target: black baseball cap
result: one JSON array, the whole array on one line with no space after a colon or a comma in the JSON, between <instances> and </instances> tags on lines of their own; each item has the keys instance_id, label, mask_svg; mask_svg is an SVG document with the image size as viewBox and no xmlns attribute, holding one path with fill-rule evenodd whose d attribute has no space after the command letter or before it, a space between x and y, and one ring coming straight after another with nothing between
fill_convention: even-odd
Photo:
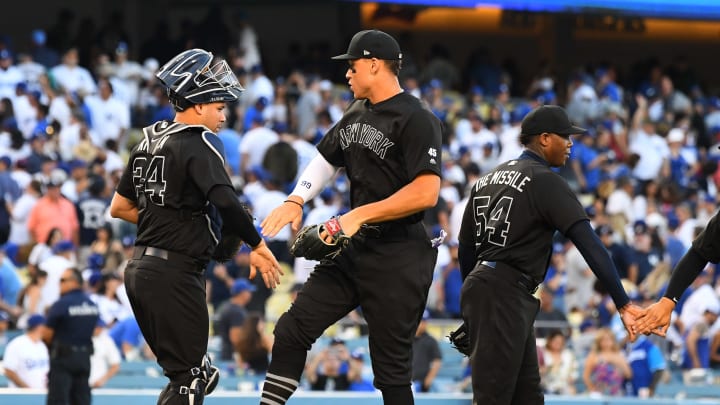
<instances>
[{"instance_id":1,"label":"black baseball cap","mask_svg":"<svg viewBox=\"0 0 720 405\"><path fill-rule=\"evenodd\" d=\"M402 54L398 42L391 36L383 31L375 30L365 30L357 33L352 38L348 47L347 53L333 57L334 60L354 60L364 58L368 59L375 58L386 60L402 60Z\"/></svg>"},{"instance_id":2,"label":"black baseball cap","mask_svg":"<svg viewBox=\"0 0 720 405\"><path fill-rule=\"evenodd\" d=\"M542 105L529 112L522 121L521 126L521 133L527 135L536 135L544 133L554 133L563 136L567 136L581 134L585 134L588 130L573 125L568 116L564 108L556 105Z\"/></svg>"}]
</instances>

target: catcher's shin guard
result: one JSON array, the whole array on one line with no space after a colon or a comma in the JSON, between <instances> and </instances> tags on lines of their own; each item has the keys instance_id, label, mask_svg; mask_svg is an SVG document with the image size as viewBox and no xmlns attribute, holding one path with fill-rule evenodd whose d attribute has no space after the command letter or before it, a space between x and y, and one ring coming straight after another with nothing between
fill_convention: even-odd
<instances>
[{"instance_id":1,"label":"catcher's shin guard","mask_svg":"<svg viewBox=\"0 0 720 405\"><path fill-rule=\"evenodd\" d=\"M161 393L158 398L157 405L202 405L204 401L205 391L206 385L204 380L199 378L194 378L189 385L182 385L172 382L168 383Z\"/></svg>"},{"instance_id":2,"label":"catcher's shin guard","mask_svg":"<svg viewBox=\"0 0 720 405\"><path fill-rule=\"evenodd\" d=\"M204 394L208 395L214 391L219 382L220 374L218 367L212 365L209 355L206 354L203 358L203 362L201 368L204 375L205 385Z\"/></svg>"}]
</instances>

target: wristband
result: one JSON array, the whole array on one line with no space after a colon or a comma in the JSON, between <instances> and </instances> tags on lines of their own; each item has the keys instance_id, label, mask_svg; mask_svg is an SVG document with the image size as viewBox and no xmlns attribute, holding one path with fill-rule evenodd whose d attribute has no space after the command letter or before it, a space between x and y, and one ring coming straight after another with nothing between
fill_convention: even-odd
<instances>
[{"instance_id":1,"label":"wristband","mask_svg":"<svg viewBox=\"0 0 720 405\"><path fill-rule=\"evenodd\" d=\"M284 200L284 202L288 203L286 202L292 203L298 205L301 209L303 208L303 204L300 203L292 200L287 199L289 200Z\"/></svg>"}]
</instances>

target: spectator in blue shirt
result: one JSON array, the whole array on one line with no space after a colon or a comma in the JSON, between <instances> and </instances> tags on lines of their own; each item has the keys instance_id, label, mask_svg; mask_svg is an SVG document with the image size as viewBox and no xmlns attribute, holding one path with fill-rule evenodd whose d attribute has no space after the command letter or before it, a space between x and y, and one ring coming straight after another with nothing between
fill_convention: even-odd
<instances>
[{"instance_id":1,"label":"spectator in blue shirt","mask_svg":"<svg viewBox=\"0 0 720 405\"><path fill-rule=\"evenodd\" d=\"M243 124L243 131L246 132L252 129L252 122L258 122L264 125L265 121L263 116L263 112L265 108L269 102L267 98L263 96L259 96L255 101L246 111Z\"/></svg>"},{"instance_id":2,"label":"spectator in blue shirt","mask_svg":"<svg viewBox=\"0 0 720 405\"><path fill-rule=\"evenodd\" d=\"M8 312L14 317L21 315L21 309L16 306L18 295L23 286L15 266L12 262L6 255L4 249L0 249L0 310L4 310Z\"/></svg>"},{"instance_id":3,"label":"spectator in blue shirt","mask_svg":"<svg viewBox=\"0 0 720 405\"><path fill-rule=\"evenodd\" d=\"M444 307L445 316L455 319L461 319L460 299L460 295L462 284L462 276L457 259L457 244L451 244L449 248L451 259L450 263L443 269Z\"/></svg>"},{"instance_id":4,"label":"spectator in blue shirt","mask_svg":"<svg viewBox=\"0 0 720 405\"><path fill-rule=\"evenodd\" d=\"M221 140L223 144L225 153L225 163L230 166L231 171L231 175L238 176L240 173L240 162L241 156L239 151L239 147L241 136L234 128L224 127L216 134Z\"/></svg>"},{"instance_id":5,"label":"spectator in blue shirt","mask_svg":"<svg viewBox=\"0 0 720 405\"><path fill-rule=\"evenodd\" d=\"M137 321L134 316L129 316L119 321L115 322L108 332L118 348L124 360L134 360L138 358L142 355L142 349L145 342Z\"/></svg>"},{"instance_id":6,"label":"spectator in blue shirt","mask_svg":"<svg viewBox=\"0 0 720 405\"><path fill-rule=\"evenodd\" d=\"M571 165L578 183L580 191L584 193L595 193L600 181L602 172L601 165L607 160L607 156L599 154L595 146L595 140L596 132L591 128L588 132L580 136L577 142L573 143L571 154Z\"/></svg>"},{"instance_id":7,"label":"spectator in blue shirt","mask_svg":"<svg viewBox=\"0 0 720 405\"><path fill-rule=\"evenodd\" d=\"M631 395L646 398L653 396L658 383L659 383L667 366L666 361L661 351L656 344L645 335L640 335L634 343L629 343L627 356L632 372L632 377L630 378L626 387L626 392Z\"/></svg>"}]
</instances>

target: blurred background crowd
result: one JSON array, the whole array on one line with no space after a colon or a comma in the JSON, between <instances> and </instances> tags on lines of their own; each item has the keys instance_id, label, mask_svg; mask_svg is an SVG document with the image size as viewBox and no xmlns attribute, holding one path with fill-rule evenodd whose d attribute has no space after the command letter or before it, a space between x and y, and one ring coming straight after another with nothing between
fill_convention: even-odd
<instances>
[{"instance_id":1,"label":"blurred background crowd","mask_svg":"<svg viewBox=\"0 0 720 405\"><path fill-rule=\"evenodd\" d=\"M70 266L83 270L87 290L101 308L98 335L109 335L117 353L98 363L106 366L95 375L97 387L107 382L120 361L151 360L123 290L123 269L133 250L134 226L108 217L107 209L130 148L138 141L142 127L174 115L165 93L153 74L172 56L184 49L204 46L229 62L246 90L239 101L229 106L225 126L218 134L224 143L228 171L240 197L251 208L258 223L285 199L296 177L317 152L313 147L342 114L352 97L342 76L345 67L328 63L332 52L298 54L285 66L274 66L269 76L252 21L237 14L238 38L212 14L219 11L212 7L205 21L186 24L177 38L168 38L159 25L158 35L132 47L120 13L102 27L76 20L73 13L63 9L54 25L28 30L30 47L16 46L18 38L0 36L0 342L5 352L5 370L21 367L10 337L30 335L42 326L45 310L59 297L59 275ZM435 44L426 59L404 58L400 79L404 90L423 100L444 123L443 182L440 203L425 215L425 224L430 238L446 230L450 236L441 247L434 278L415 352L417 390L467 390L468 368L455 367L443 387L435 378L446 365L444 333L460 322L460 273L457 258L457 235L468 189L482 175L497 164L520 155L519 123L533 107L544 104L562 104L576 123L590 130L574 140L569 164L558 170L577 194L633 299L644 306L661 296L673 267L718 208L720 121L720 98L702 83L682 57L666 65L653 59L628 71L609 63L574 66L561 80L549 64L539 66L526 89L519 86L512 66L493 63L482 55L463 69L452 63L448 48ZM538 294L542 304L536 325L544 388L554 394L652 395L651 382L675 370L686 370L685 380L705 379L720 360L720 287L715 266L710 264L678 304L668 340L641 337L634 345L627 342L614 307L575 247L558 234L547 276ZM211 263L206 273L208 305L213 317L211 349L231 373L263 374L272 344L272 325L313 269L313 261L292 258L287 250L294 234L288 226L267 243L288 271L279 290L268 290L260 280L247 280L249 250L243 248L229 264ZM362 347L348 347L345 340L360 339L366 334L360 308L328 332L328 340L308 357L307 389L373 389ZM348 183L342 174L305 208L305 223L317 223L348 209Z\"/></svg>"}]
</instances>

